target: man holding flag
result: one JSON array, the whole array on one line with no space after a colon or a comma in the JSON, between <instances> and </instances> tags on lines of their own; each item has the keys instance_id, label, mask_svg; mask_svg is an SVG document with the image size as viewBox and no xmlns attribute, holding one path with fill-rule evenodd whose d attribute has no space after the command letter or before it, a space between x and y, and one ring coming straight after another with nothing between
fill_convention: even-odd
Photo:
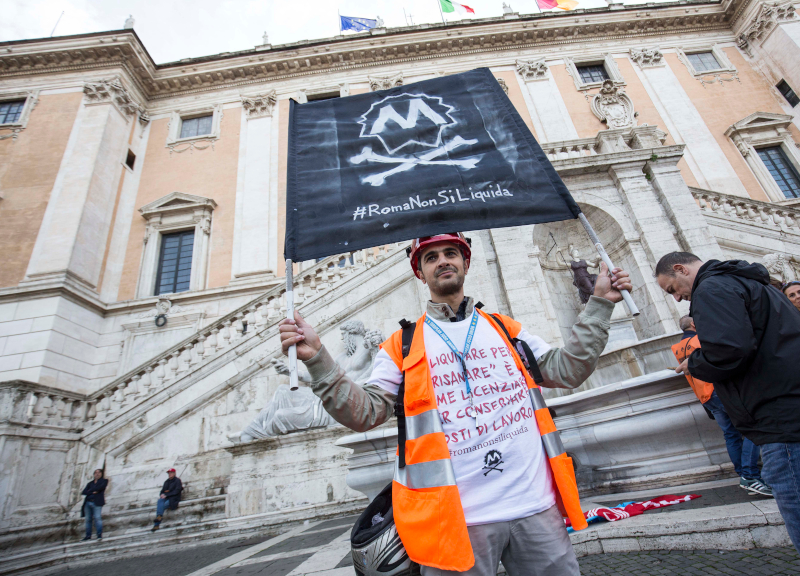
<instances>
[{"instance_id":1,"label":"man holding flag","mask_svg":"<svg viewBox=\"0 0 800 576\"><path fill-rule=\"evenodd\" d=\"M607 341L613 305L623 299L619 290L632 288L626 271L602 267L593 293L564 347L554 350L511 318L483 313L472 297L465 297L463 285L470 266L470 242L460 233L417 238L409 249L410 265L417 278L429 287L431 297L425 314L417 321L409 347L401 329L380 346L369 381L363 388L351 381L322 344L313 327L298 314L279 325L284 354L293 344L313 379L311 386L333 418L353 430L366 432L391 418L400 393L404 409L399 455L392 487L393 514L397 532L411 560L421 565L422 576L445 574L495 576L501 559L509 575L558 576L579 575L579 567L561 516L567 514L575 528L585 527L571 461L566 455L538 387L524 363L528 360L512 342L533 352L545 387L576 388L592 373ZM377 548L363 558L379 557L388 552Z\"/></svg>"}]
</instances>

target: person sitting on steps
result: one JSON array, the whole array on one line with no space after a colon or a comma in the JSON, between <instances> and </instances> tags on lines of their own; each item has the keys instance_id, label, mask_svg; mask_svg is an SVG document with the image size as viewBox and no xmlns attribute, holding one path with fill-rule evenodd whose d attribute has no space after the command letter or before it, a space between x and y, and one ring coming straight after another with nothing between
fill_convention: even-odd
<instances>
[{"instance_id":1,"label":"person sitting on steps","mask_svg":"<svg viewBox=\"0 0 800 576\"><path fill-rule=\"evenodd\" d=\"M175 510L177 509L180 501L182 489L183 489L181 480L176 475L176 470L172 468L167 471L168 475L168 479L163 484L157 504L157 514L151 531L154 532L159 529L164 513L166 509Z\"/></svg>"}]
</instances>

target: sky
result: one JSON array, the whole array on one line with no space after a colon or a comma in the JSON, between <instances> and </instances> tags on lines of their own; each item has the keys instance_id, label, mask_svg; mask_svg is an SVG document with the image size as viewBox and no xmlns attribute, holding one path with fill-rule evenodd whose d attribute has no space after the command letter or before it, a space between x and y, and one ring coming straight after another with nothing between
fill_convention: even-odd
<instances>
[{"instance_id":1,"label":"sky","mask_svg":"<svg viewBox=\"0 0 800 576\"><path fill-rule=\"evenodd\" d=\"M404 26L412 20L414 24L441 22L438 0L306 0L130 0L123 2L116 0L2 0L3 14L0 24L0 41L49 37L55 25L55 36L59 36L120 29L130 13L135 19L135 29L154 61L159 64L189 58L250 49L262 42L262 34L267 31L271 45L330 37L339 34L337 10L343 15L370 18L381 17L387 27ZM503 0L461 0L475 10L477 18L500 16L503 12ZM522 14L539 12L535 0L507 0L514 10ZM606 7L605 0L580 0L579 8ZM446 16L448 21L458 22L458 13ZM639 2L626 0L626 5Z\"/></svg>"}]
</instances>

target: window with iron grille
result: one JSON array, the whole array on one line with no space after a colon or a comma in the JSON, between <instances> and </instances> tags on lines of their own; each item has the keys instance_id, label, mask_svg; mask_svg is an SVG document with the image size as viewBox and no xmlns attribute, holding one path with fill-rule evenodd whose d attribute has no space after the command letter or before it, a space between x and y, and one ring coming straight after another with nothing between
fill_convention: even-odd
<instances>
[{"instance_id":1,"label":"window with iron grille","mask_svg":"<svg viewBox=\"0 0 800 576\"><path fill-rule=\"evenodd\" d=\"M760 158L783 193L788 198L800 198L800 176L787 157L781 146L774 146L757 150Z\"/></svg>"},{"instance_id":2,"label":"window with iron grille","mask_svg":"<svg viewBox=\"0 0 800 576\"><path fill-rule=\"evenodd\" d=\"M602 64L593 64L589 65L580 65L576 67L584 84L602 82L609 79L609 76L604 65Z\"/></svg>"},{"instance_id":3,"label":"window with iron grille","mask_svg":"<svg viewBox=\"0 0 800 576\"><path fill-rule=\"evenodd\" d=\"M703 52L686 55L695 71L700 72L715 70L720 70L722 67L712 52Z\"/></svg>"},{"instance_id":4,"label":"window with iron grille","mask_svg":"<svg viewBox=\"0 0 800 576\"><path fill-rule=\"evenodd\" d=\"M800 99L794 91L788 84L785 80L781 80L777 85L777 88L792 107L796 106L800 103Z\"/></svg>"},{"instance_id":5,"label":"window with iron grille","mask_svg":"<svg viewBox=\"0 0 800 576\"><path fill-rule=\"evenodd\" d=\"M25 99L17 100L12 101L0 102L0 124L9 124L18 122L25 104Z\"/></svg>"},{"instance_id":6,"label":"window with iron grille","mask_svg":"<svg viewBox=\"0 0 800 576\"><path fill-rule=\"evenodd\" d=\"M194 230L163 235L159 260L155 295L182 292L190 289L191 274L194 238Z\"/></svg>"},{"instance_id":7,"label":"window with iron grille","mask_svg":"<svg viewBox=\"0 0 800 576\"><path fill-rule=\"evenodd\" d=\"M182 119L181 124L181 129L180 138L187 138L208 135L212 134L212 123L213 115L207 115L198 117Z\"/></svg>"}]
</instances>

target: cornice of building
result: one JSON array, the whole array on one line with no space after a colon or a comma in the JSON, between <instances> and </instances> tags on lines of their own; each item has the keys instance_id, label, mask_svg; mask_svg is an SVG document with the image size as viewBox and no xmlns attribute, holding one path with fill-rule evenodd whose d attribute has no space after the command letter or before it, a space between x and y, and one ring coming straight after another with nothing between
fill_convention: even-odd
<instances>
[{"instance_id":1,"label":"cornice of building","mask_svg":"<svg viewBox=\"0 0 800 576\"><path fill-rule=\"evenodd\" d=\"M122 30L55 38L0 42L0 80L39 75L120 69L125 71L138 92L148 101L301 77L309 75L400 65L443 57L466 56L524 49L551 48L595 41L610 41L631 38L651 43L666 35L732 31L732 24L760 0L724 0L720 2L683 0L676 2L627 6L622 9L587 9L555 14L551 12L507 18L490 18L445 25L426 24L392 29L376 29L351 36L343 36L276 46L258 46L251 50L187 59L156 66L134 30Z\"/></svg>"}]
</instances>

